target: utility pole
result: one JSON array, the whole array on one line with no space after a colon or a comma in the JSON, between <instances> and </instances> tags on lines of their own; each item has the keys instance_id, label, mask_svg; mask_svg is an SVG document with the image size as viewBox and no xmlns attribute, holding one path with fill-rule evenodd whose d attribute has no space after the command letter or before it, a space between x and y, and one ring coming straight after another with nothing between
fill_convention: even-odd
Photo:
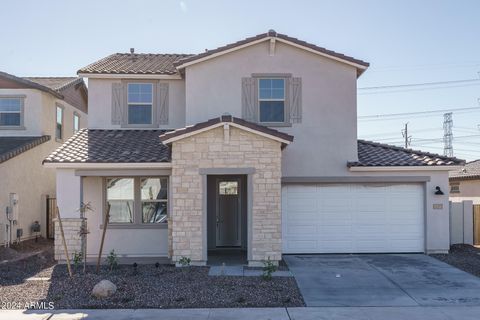
<instances>
[{"instance_id":1,"label":"utility pole","mask_svg":"<svg viewBox=\"0 0 480 320\"><path fill-rule=\"evenodd\" d=\"M444 124L443 122L444 135L443 139L444 145L444 155L446 156L453 157L453 146L452 144L453 140L452 125L453 127L452 112L450 112L444 114Z\"/></svg>"},{"instance_id":2,"label":"utility pole","mask_svg":"<svg viewBox=\"0 0 480 320\"><path fill-rule=\"evenodd\" d=\"M407 148L409 147L411 140L411 136L408 135L408 123L409 122L405 123L404 129L402 131L402 135L404 138L404 147Z\"/></svg>"}]
</instances>

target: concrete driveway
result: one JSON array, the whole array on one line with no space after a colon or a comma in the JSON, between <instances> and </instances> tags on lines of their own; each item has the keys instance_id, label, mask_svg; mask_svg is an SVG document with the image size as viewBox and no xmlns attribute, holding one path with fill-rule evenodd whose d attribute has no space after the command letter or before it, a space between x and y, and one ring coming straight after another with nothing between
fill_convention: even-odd
<instances>
[{"instance_id":1,"label":"concrete driveway","mask_svg":"<svg viewBox=\"0 0 480 320\"><path fill-rule=\"evenodd\" d=\"M418 254L376 254L374 255L285 255L284 259L295 277L301 292L308 307L330 306L389 306L393 307L404 306L480 306L480 279L476 277L426 255Z\"/></svg>"}]
</instances>

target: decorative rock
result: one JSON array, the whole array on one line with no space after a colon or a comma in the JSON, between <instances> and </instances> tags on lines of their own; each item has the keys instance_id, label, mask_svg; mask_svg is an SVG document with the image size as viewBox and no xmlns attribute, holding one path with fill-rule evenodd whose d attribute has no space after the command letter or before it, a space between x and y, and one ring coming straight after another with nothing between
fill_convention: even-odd
<instances>
[{"instance_id":1,"label":"decorative rock","mask_svg":"<svg viewBox=\"0 0 480 320\"><path fill-rule=\"evenodd\" d=\"M107 280L103 280L101 281L95 285L92 291L92 295L96 297L97 298L106 298L112 295L116 292L117 288L111 281Z\"/></svg>"}]
</instances>

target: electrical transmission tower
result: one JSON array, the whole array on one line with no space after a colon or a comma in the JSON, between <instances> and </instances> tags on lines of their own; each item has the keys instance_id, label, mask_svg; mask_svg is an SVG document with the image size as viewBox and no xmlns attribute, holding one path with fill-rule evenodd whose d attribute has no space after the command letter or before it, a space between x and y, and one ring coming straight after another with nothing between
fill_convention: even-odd
<instances>
[{"instance_id":1,"label":"electrical transmission tower","mask_svg":"<svg viewBox=\"0 0 480 320\"><path fill-rule=\"evenodd\" d=\"M452 112L450 112L444 114L444 124L443 122L444 135L443 139L444 145L444 155L446 156L453 157L453 146L452 144L453 140L452 125L453 127Z\"/></svg>"},{"instance_id":2,"label":"electrical transmission tower","mask_svg":"<svg viewBox=\"0 0 480 320\"><path fill-rule=\"evenodd\" d=\"M402 131L402 135L404 138L404 147L407 148L408 148L411 142L411 136L408 135L408 123L409 122L405 123L404 129Z\"/></svg>"}]
</instances>

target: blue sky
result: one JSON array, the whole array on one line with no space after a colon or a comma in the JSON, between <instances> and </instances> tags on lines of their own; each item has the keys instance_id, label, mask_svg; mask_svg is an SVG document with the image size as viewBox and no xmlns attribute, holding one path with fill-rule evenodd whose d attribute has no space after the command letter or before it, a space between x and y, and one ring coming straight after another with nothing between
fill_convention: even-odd
<instances>
[{"instance_id":1,"label":"blue sky","mask_svg":"<svg viewBox=\"0 0 480 320\"><path fill-rule=\"evenodd\" d=\"M377 86L469 79L479 79L480 65L480 1L442 1L438 0L402 1L212 1L205 0L161 1L98 1L55 1L2 0L0 14L0 38L2 42L0 53L0 70L22 76L74 75L79 68L114 52L127 52L131 46L138 52L196 53L272 29L369 62L372 66L358 81L359 88ZM470 160L480 158L480 109L478 99L480 95L480 82L473 82L465 86L452 85L417 87L399 90L358 90L358 115L369 115L419 111L479 107L479 111L453 112L454 151L456 156ZM408 121L413 148L442 153L442 112L421 117L414 115L393 120L382 118L371 121L359 120L359 137L401 145L403 124Z\"/></svg>"}]
</instances>

